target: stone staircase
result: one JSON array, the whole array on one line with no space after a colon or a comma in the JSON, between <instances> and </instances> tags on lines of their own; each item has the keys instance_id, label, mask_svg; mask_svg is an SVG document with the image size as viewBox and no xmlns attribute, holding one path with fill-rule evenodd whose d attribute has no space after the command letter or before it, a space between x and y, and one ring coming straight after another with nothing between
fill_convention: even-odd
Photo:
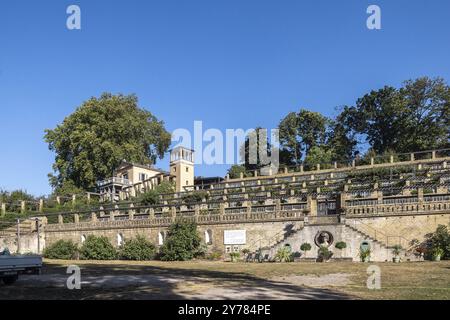
<instances>
[{"instance_id":1,"label":"stone staircase","mask_svg":"<svg viewBox=\"0 0 450 320\"><path fill-rule=\"evenodd\" d=\"M392 261L394 255L392 251L395 245L400 243L389 245L383 241L380 240L373 237L353 226L349 224L344 224L345 228L349 231L355 234L351 236L360 241L358 242L366 241L370 243L371 247L373 253L377 255L377 261ZM419 257L415 256L413 253L415 246L409 246L411 247L400 249L400 257L402 261L420 261Z\"/></svg>"}]
</instances>

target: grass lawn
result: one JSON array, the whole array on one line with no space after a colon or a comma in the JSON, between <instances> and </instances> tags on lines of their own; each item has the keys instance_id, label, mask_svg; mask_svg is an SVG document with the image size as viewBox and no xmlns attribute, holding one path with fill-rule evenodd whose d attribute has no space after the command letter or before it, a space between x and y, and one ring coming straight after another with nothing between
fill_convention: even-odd
<instances>
[{"instance_id":1,"label":"grass lawn","mask_svg":"<svg viewBox=\"0 0 450 320\"><path fill-rule=\"evenodd\" d=\"M450 261L434 262L375 263L368 264L345 262L316 263L312 262L288 263L240 263L201 261L179 262L163 262L159 261L139 262L115 261L64 261L46 260L42 276L56 282L51 284L33 283L35 277L29 281L25 278L12 287L1 286L0 298L12 298L16 297L36 299L48 298L89 299L230 299L418 299L450 299ZM70 290L59 284L67 278L66 267L72 264L80 266L83 284L82 290ZM381 268L381 290L369 290L366 285L367 277L367 267L373 264ZM62 280L57 282L59 276Z\"/></svg>"}]
</instances>

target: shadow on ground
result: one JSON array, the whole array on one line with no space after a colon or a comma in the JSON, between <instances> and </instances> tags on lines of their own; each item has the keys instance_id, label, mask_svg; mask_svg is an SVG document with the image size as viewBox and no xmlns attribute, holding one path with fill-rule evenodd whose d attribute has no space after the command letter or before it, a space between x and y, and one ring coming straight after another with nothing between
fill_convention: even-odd
<instances>
[{"instance_id":1,"label":"shadow on ground","mask_svg":"<svg viewBox=\"0 0 450 320\"><path fill-rule=\"evenodd\" d=\"M313 288L259 278L245 273L226 272L211 270L165 268L160 266L130 265L87 264L81 266L81 290L69 290L66 286L66 281L69 276L66 272L66 266L60 265L46 265L41 276L22 276L17 283L12 286L0 285L0 299L251 299L315 299L319 300L328 299L351 299L348 295L332 290L320 288Z\"/></svg>"}]
</instances>

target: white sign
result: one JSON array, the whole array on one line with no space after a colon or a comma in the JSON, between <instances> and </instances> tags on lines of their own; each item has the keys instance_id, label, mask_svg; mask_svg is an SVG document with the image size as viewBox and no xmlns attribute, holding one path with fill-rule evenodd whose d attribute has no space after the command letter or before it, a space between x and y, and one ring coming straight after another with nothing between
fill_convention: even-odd
<instances>
[{"instance_id":1,"label":"white sign","mask_svg":"<svg viewBox=\"0 0 450 320\"><path fill-rule=\"evenodd\" d=\"M246 230L225 230L224 233L224 244L227 245L231 245L246 244Z\"/></svg>"}]
</instances>

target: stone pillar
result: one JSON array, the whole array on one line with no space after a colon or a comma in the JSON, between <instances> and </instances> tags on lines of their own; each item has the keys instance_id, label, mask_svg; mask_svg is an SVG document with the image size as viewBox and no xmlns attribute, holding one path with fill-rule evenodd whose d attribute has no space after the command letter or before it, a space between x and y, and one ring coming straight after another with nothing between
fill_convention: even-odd
<instances>
[{"instance_id":1,"label":"stone pillar","mask_svg":"<svg viewBox=\"0 0 450 320\"><path fill-rule=\"evenodd\" d=\"M258 175L258 171L256 170L254 170L254 177L257 177Z\"/></svg>"},{"instance_id":2,"label":"stone pillar","mask_svg":"<svg viewBox=\"0 0 450 320\"><path fill-rule=\"evenodd\" d=\"M288 174L288 168L286 167L284 167L284 174Z\"/></svg>"},{"instance_id":3,"label":"stone pillar","mask_svg":"<svg viewBox=\"0 0 450 320\"><path fill-rule=\"evenodd\" d=\"M320 164L317 164L316 167L319 172L320 169Z\"/></svg>"},{"instance_id":4,"label":"stone pillar","mask_svg":"<svg viewBox=\"0 0 450 320\"><path fill-rule=\"evenodd\" d=\"M338 167L338 165L336 161L334 163L334 169L337 169Z\"/></svg>"},{"instance_id":5,"label":"stone pillar","mask_svg":"<svg viewBox=\"0 0 450 320\"><path fill-rule=\"evenodd\" d=\"M356 166L356 162L353 158L352 163L352 165L350 166L355 167Z\"/></svg>"},{"instance_id":6,"label":"stone pillar","mask_svg":"<svg viewBox=\"0 0 450 320\"><path fill-rule=\"evenodd\" d=\"M171 209L171 216L173 223L176 219L177 214L176 211L176 207L172 206Z\"/></svg>"},{"instance_id":7,"label":"stone pillar","mask_svg":"<svg viewBox=\"0 0 450 320\"><path fill-rule=\"evenodd\" d=\"M61 203L60 197L58 196L57 195L56 200L57 204L60 205Z\"/></svg>"},{"instance_id":8,"label":"stone pillar","mask_svg":"<svg viewBox=\"0 0 450 320\"><path fill-rule=\"evenodd\" d=\"M74 214L74 223L78 224L79 222L79 214Z\"/></svg>"},{"instance_id":9,"label":"stone pillar","mask_svg":"<svg viewBox=\"0 0 450 320\"><path fill-rule=\"evenodd\" d=\"M313 199L311 195L308 195L307 198L307 206L309 209L310 210L309 215L312 216L317 216L317 199Z\"/></svg>"},{"instance_id":10,"label":"stone pillar","mask_svg":"<svg viewBox=\"0 0 450 320\"><path fill-rule=\"evenodd\" d=\"M115 211L113 210L111 210L109 215L109 219L110 221L114 221L115 219Z\"/></svg>"},{"instance_id":11,"label":"stone pillar","mask_svg":"<svg viewBox=\"0 0 450 320\"><path fill-rule=\"evenodd\" d=\"M242 172L240 172L240 179L243 179L244 177L244 173Z\"/></svg>"},{"instance_id":12,"label":"stone pillar","mask_svg":"<svg viewBox=\"0 0 450 320\"><path fill-rule=\"evenodd\" d=\"M91 215L91 223L96 223L97 221L97 216L95 212L92 212Z\"/></svg>"},{"instance_id":13,"label":"stone pillar","mask_svg":"<svg viewBox=\"0 0 450 320\"><path fill-rule=\"evenodd\" d=\"M321 188L319 187L317 187L316 190L317 193L320 193L321 192Z\"/></svg>"},{"instance_id":14,"label":"stone pillar","mask_svg":"<svg viewBox=\"0 0 450 320\"><path fill-rule=\"evenodd\" d=\"M394 163L394 156L392 155L390 155L390 163Z\"/></svg>"},{"instance_id":15,"label":"stone pillar","mask_svg":"<svg viewBox=\"0 0 450 320\"><path fill-rule=\"evenodd\" d=\"M6 213L6 205L7 204L3 203L1 205L1 214L3 217Z\"/></svg>"},{"instance_id":16,"label":"stone pillar","mask_svg":"<svg viewBox=\"0 0 450 320\"><path fill-rule=\"evenodd\" d=\"M87 203L90 204L91 198L91 193L88 192L87 195Z\"/></svg>"},{"instance_id":17,"label":"stone pillar","mask_svg":"<svg viewBox=\"0 0 450 320\"><path fill-rule=\"evenodd\" d=\"M154 208L149 208L149 219L154 219L155 215L154 212Z\"/></svg>"},{"instance_id":18,"label":"stone pillar","mask_svg":"<svg viewBox=\"0 0 450 320\"><path fill-rule=\"evenodd\" d=\"M445 161L442 163L442 166L445 170L447 167L447 161Z\"/></svg>"},{"instance_id":19,"label":"stone pillar","mask_svg":"<svg viewBox=\"0 0 450 320\"><path fill-rule=\"evenodd\" d=\"M300 165L300 172L304 172L304 166L302 165Z\"/></svg>"},{"instance_id":20,"label":"stone pillar","mask_svg":"<svg viewBox=\"0 0 450 320\"><path fill-rule=\"evenodd\" d=\"M39 212L42 213L43 211L44 206L44 202L43 199L40 199L39 202Z\"/></svg>"},{"instance_id":21,"label":"stone pillar","mask_svg":"<svg viewBox=\"0 0 450 320\"><path fill-rule=\"evenodd\" d=\"M377 193L377 201L379 205L383 204L383 192L380 190L378 190Z\"/></svg>"},{"instance_id":22,"label":"stone pillar","mask_svg":"<svg viewBox=\"0 0 450 320\"><path fill-rule=\"evenodd\" d=\"M76 200L76 196L74 193L72 196L72 204L75 204Z\"/></svg>"},{"instance_id":23,"label":"stone pillar","mask_svg":"<svg viewBox=\"0 0 450 320\"><path fill-rule=\"evenodd\" d=\"M224 215L225 213L225 207L224 203L220 203L219 206L219 213L220 215Z\"/></svg>"},{"instance_id":24,"label":"stone pillar","mask_svg":"<svg viewBox=\"0 0 450 320\"><path fill-rule=\"evenodd\" d=\"M134 220L135 211L134 209L134 205L131 203L129 207L128 216L129 216L129 220Z\"/></svg>"},{"instance_id":25,"label":"stone pillar","mask_svg":"<svg viewBox=\"0 0 450 320\"><path fill-rule=\"evenodd\" d=\"M370 160L370 165L373 166L374 166L375 162L373 157L371 157Z\"/></svg>"},{"instance_id":26,"label":"stone pillar","mask_svg":"<svg viewBox=\"0 0 450 320\"><path fill-rule=\"evenodd\" d=\"M58 224L63 224L64 223L63 216L62 215L58 215Z\"/></svg>"},{"instance_id":27,"label":"stone pillar","mask_svg":"<svg viewBox=\"0 0 450 320\"><path fill-rule=\"evenodd\" d=\"M436 159L436 151L432 151L432 159Z\"/></svg>"},{"instance_id":28,"label":"stone pillar","mask_svg":"<svg viewBox=\"0 0 450 320\"><path fill-rule=\"evenodd\" d=\"M44 217L41 217L40 219L42 226L46 226L48 223L48 219L45 215Z\"/></svg>"},{"instance_id":29,"label":"stone pillar","mask_svg":"<svg viewBox=\"0 0 450 320\"><path fill-rule=\"evenodd\" d=\"M418 188L417 191L418 202L419 204L423 204L424 200L424 195L423 188Z\"/></svg>"},{"instance_id":30,"label":"stone pillar","mask_svg":"<svg viewBox=\"0 0 450 320\"><path fill-rule=\"evenodd\" d=\"M21 213L25 213L25 201L22 200L21 203L21 211L20 209Z\"/></svg>"},{"instance_id":31,"label":"stone pillar","mask_svg":"<svg viewBox=\"0 0 450 320\"><path fill-rule=\"evenodd\" d=\"M410 156L410 160L411 162L416 160L415 159L414 153L411 153Z\"/></svg>"},{"instance_id":32,"label":"stone pillar","mask_svg":"<svg viewBox=\"0 0 450 320\"><path fill-rule=\"evenodd\" d=\"M99 213L100 217L103 217L105 215L104 208L101 206L99 209Z\"/></svg>"},{"instance_id":33,"label":"stone pillar","mask_svg":"<svg viewBox=\"0 0 450 320\"><path fill-rule=\"evenodd\" d=\"M226 181L230 180L230 176L228 173L225 178Z\"/></svg>"},{"instance_id":34,"label":"stone pillar","mask_svg":"<svg viewBox=\"0 0 450 320\"><path fill-rule=\"evenodd\" d=\"M251 202L247 202L246 213L247 219L250 219L251 217L252 209Z\"/></svg>"}]
</instances>

